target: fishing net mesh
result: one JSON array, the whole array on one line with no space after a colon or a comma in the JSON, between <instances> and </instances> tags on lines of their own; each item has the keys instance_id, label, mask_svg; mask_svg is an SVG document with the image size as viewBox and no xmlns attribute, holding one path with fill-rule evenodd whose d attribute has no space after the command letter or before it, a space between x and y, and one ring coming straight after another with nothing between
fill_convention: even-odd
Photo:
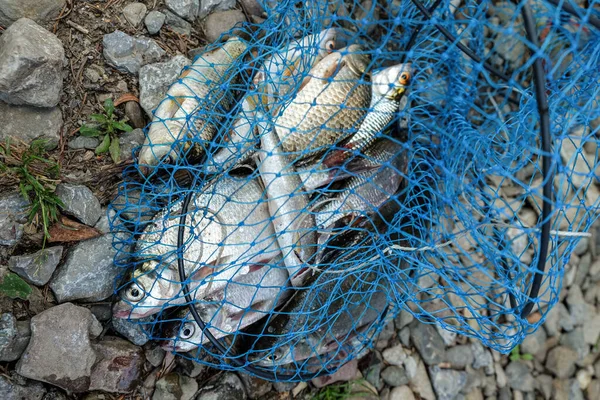
<instances>
[{"instance_id":1,"label":"fishing net mesh","mask_svg":"<svg viewBox=\"0 0 600 400\"><path fill-rule=\"evenodd\" d=\"M462 0L438 1L427 20L411 1L355 1L337 2L264 2L266 21L234 28L247 46L240 56L224 61L216 77L190 73L195 65L185 67L177 82L189 90L182 95L166 95L147 130L159 125L173 134L166 144L178 157L163 157L156 166L137 163L126 170L118 196L111 205L116 263L124 268L115 291L140 290L120 299L132 308L131 321L140 324L149 337L166 343L184 356L217 368L239 370L251 366L274 373L274 380L301 380L306 373L331 372L372 347L383 327L403 311L426 323L479 340L487 347L506 353L539 327L555 304L575 248L591 240L587 232L596 218L599 203L600 33L589 20L600 17L600 1L565 2L575 13L545 1L530 2L541 46L537 48L527 38L519 3ZM281 121L266 109L245 118L253 133L244 142L233 139L234 125L245 112L239 99L257 88L255 77L266 62L279 63L275 70L290 77L286 82L267 75L266 84L290 86L256 107L285 110L305 86L318 51L317 39L308 42L295 62L285 59L285 48L329 27L340 27L370 60L355 82L370 85L369 73L404 61L412 63L412 82L391 122L376 133L377 141L394 154L359 173L353 166L366 164L369 147L354 152L333 170L340 176L317 188L297 187L291 195L307 200L304 210L280 207L300 220L281 231L268 208L270 191L261 176L261 164L274 153L261 149L261 135ZM286 154L290 164L271 185L319 164L329 154L344 147L341 135L316 154L310 144ZM550 153L543 152L532 68L536 59L541 59L545 74L552 146ZM184 261L189 293L203 322L222 347L215 346L193 320L178 271L178 254ZM311 230L316 235L310 257L297 269L289 268L288 259L299 258L306 241L302 236ZM158 111L163 104L191 100L194 106L176 117L165 118ZM331 122L353 95L351 90L341 102L329 105ZM547 220L551 230L546 254L542 254L541 230ZM320 212L329 207L332 225L318 226ZM507 82L484 68L484 62L510 78ZM218 151L230 150L228 162L216 162ZM482 60L476 61L457 47L461 43ZM376 180L385 167L393 171L390 179ZM449 41L435 25L445 27L457 40ZM537 296L531 294L537 274L542 275ZM224 43L211 44L196 62ZM191 201L182 214L183 199L192 191ZM550 171L543 170L542 157L550 158ZM177 236L183 226L183 246L178 249ZM542 193L546 181L552 189L551 197ZM551 213L544 219L543 204L551 205ZM370 194L369 185L377 188L376 202ZM214 126L212 139L201 134ZM529 302L534 306L528 314L522 311ZM292 246L285 247L284 237L291 238ZM208 91L195 93L203 84ZM419 31L408 50L414 31ZM360 186L351 184L359 176Z\"/></svg>"}]
</instances>

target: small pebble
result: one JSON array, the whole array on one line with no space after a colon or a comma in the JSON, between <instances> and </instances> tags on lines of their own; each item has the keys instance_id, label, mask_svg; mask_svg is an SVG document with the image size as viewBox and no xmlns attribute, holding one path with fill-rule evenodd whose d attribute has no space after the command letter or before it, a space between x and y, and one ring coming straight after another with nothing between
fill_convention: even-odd
<instances>
[{"instance_id":1,"label":"small pebble","mask_svg":"<svg viewBox=\"0 0 600 400\"><path fill-rule=\"evenodd\" d=\"M146 17L144 21L149 34L153 35L158 33L164 24L166 19L166 15L159 11L151 11Z\"/></svg>"}]
</instances>

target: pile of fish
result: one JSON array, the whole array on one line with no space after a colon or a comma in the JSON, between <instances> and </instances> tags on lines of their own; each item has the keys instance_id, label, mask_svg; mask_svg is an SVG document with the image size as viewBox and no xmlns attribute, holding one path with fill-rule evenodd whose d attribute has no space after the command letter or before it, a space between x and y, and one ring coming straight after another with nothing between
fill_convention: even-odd
<instances>
[{"instance_id":1,"label":"pile of fish","mask_svg":"<svg viewBox=\"0 0 600 400\"><path fill-rule=\"evenodd\" d=\"M221 88L242 83L239 70L240 60L251 53L251 44L234 36L186 68L158 107L138 157L138 170L150 180L159 167L199 159L204 183L195 189L187 210L183 210L183 199L168 205L151 220L135 241L135 269L113 310L116 317L134 319L160 314L164 349L187 352L210 343L208 338L189 312L178 272L178 237L181 213L187 211L182 250L188 287L200 317L215 338L230 344L239 337L246 361L266 368L289 364L355 352L370 339L369 332L384 322L388 307L389 284L371 268L369 254L359 254L361 241L377 239L371 224L383 205L401 189L407 162L400 142L382 134L393 119L412 77L410 64L399 64L372 71L370 57L361 46L349 43L351 34L335 27L299 39L253 64L252 82L237 102L232 90L224 94ZM230 110L238 110L229 132L221 132ZM176 306L174 313L163 311Z\"/></svg>"}]
</instances>

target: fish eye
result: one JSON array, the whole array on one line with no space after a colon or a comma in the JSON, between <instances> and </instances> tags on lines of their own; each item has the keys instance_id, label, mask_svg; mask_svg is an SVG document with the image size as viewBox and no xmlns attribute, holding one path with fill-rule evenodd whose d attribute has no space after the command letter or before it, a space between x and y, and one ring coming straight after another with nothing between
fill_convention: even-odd
<instances>
[{"instance_id":1,"label":"fish eye","mask_svg":"<svg viewBox=\"0 0 600 400\"><path fill-rule=\"evenodd\" d=\"M182 328L179 335L181 339L188 339L192 337L195 331L195 327L194 324L190 323L186 323Z\"/></svg>"},{"instance_id":2,"label":"fish eye","mask_svg":"<svg viewBox=\"0 0 600 400\"><path fill-rule=\"evenodd\" d=\"M278 352L277 351L272 354L268 354L270 355L266 356L266 360L272 362L278 361L280 358L280 356Z\"/></svg>"},{"instance_id":3,"label":"fish eye","mask_svg":"<svg viewBox=\"0 0 600 400\"><path fill-rule=\"evenodd\" d=\"M406 72L403 72L400 76L399 83L403 85L407 85L410 81L411 77L410 73Z\"/></svg>"},{"instance_id":4,"label":"fish eye","mask_svg":"<svg viewBox=\"0 0 600 400\"><path fill-rule=\"evenodd\" d=\"M172 165L173 163L174 165L174 159L172 155L167 156L164 160L164 163Z\"/></svg>"},{"instance_id":5,"label":"fish eye","mask_svg":"<svg viewBox=\"0 0 600 400\"><path fill-rule=\"evenodd\" d=\"M134 302L138 302L144 297L145 293L137 283L133 283L125 292L125 298L129 301Z\"/></svg>"},{"instance_id":6,"label":"fish eye","mask_svg":"<svg viewBox=\"0 0 600 400\"><path fill-rule=\"evenodd\" d=\"M330 53L335 49L335 39L333 39L328 41L327 41L325 45L325 48L329 54Z\"/></svg>"}]
</instances>

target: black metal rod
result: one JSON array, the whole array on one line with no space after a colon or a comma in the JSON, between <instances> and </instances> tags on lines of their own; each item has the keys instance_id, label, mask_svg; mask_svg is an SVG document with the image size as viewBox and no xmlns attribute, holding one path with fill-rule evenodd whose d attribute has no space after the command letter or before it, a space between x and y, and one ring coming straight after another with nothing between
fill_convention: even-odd
<instances>
[{"instance_id":1,"label":"black metal rod","mask_svg":"<svg viewBox=\"0 0 600 400\"><path fill-rule=\"evenodd\" d=\"M563 10L579 19L582 19L582 13L583 15L586 9L576 8L566 1L562 3L562 7L559 0L545 0L549 3L553 5L559 9L559 10ZM589 15L588 22L596 28L600 30L600 18L593 15Z\"/></svg>"}]
</instances>

